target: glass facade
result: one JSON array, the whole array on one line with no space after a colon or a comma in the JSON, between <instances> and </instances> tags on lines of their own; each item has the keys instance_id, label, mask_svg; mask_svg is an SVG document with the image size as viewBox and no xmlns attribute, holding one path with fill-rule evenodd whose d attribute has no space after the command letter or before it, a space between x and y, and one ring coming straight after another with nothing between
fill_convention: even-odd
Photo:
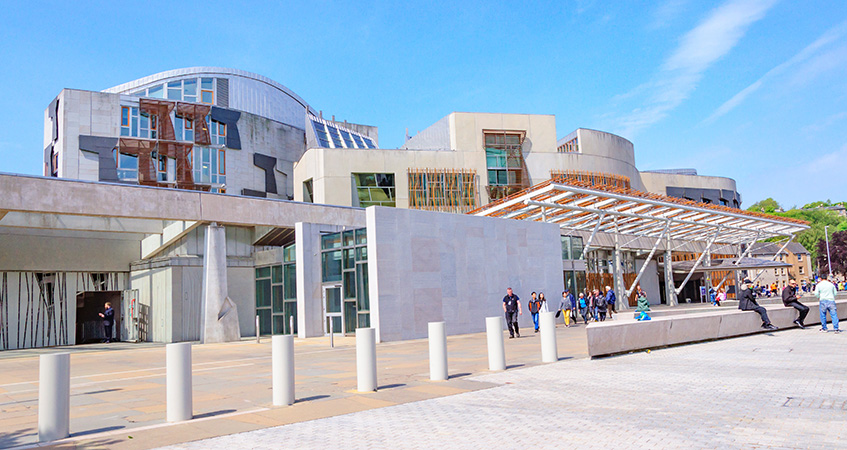
<instances>
[{"instance_id":1,"label":"glass facade","mask_svg":"<svg viewBox=\"0 0 847 450\"><path fill-rule=\"evenodd\" d=\"M339 315L344 319L330 322L334 332L350 334L355 332L356 327L370 327L370 317L367 262L367 240L366 229L360 229L328 234L321 237L322 282L326 285L335 285L340 281L341 289L326 289L326 314Z\"/></svg>"},{"instance_id":2,"label":"glass facade","mask_svg":"<svg viewBox=\"0 0 847 450\"><path fill-rule=\"evenodd\" d=\"M353 202L355 206L365 207L374 205L394 207L396 205L395 198L395 176L391 173L361 173L353 175L356 187L354 194Z\"/></svg>"},{"instance_id":3,"label":"glass facade","mask_svg":"<svg viewBox=\"0 0 847 450\"><path fill-rule=\"evenodd\" d=\"M325 123L321 120L315 118L311 121L320 147L325 148L346 148L373 149L377 148L372 139L358 134L352 131Z\"/></svg>"},{"instance_id":4,"label":"glass facade","mask_svg":"<svg viewBox=\"0 0 847 450\"><path fill-rule=\"evenodd\" d=\"M294 243L283 248L283 263L255 268L255 289L256 313L259 317L260 335L281 334L293 334L297 332L296 281L296 248ZM289 321L292 316L294 320L294 328L291 329Z\"/></svg>"}]
</instances>

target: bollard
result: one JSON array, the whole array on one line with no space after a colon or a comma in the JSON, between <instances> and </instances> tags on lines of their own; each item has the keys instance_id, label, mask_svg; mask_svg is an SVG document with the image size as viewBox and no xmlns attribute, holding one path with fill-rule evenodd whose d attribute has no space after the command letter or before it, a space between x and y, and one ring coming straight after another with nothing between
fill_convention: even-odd
<instances>
[{"instance_id":1,"label":"bollard","mask_svg":"<svg viewBox=\"0 0 847 450\"><path fill-rule=\"evenodd\" d=\"M360 392L369 392L377 390L377 374L376 361L375 338L375 328L358 328L356 331L356 342L357 376L358 385L357 390Z\"/></svg>"},{"instance_id":2,"label":"bollard","mask_svg":"<svg viewBox=\"0 0 847 450\"><path fill-rule=\"evenodd\" d=\"M558 361L558 357L555 322L555 312L541 312L539 317L540 327L542 362L549 363Z\"/></svg>"},{"instance_id":3,"label":"bollard","mask_svg":"<svg viewBox=\"0 0 847 450\"><path fill-rule=\"evenodd\" d=\"M289 334L293 335L294 333L294 318L292 314L290 317L289 315L289 328L290 332Z\"/></svg>"},{"instance_id":4,"label":"bollard","mask_svg":"<svg viewBox=\"0 0 847 450\"><path fill-rule=\"evenodd\" d=\"M40 442L52 441L69 437L70 365L69 353L57 353L55 354L41 355L39 359L39 384L38 407L38 438Z\"/></svg>"},{"instance_id":5,"label":"bollard","mask_svg":"<svg viewBox=\"0 0 847 450\"><path fill-rule=\"evenodd\" d=\"M504 317L486 317L486 328L488 348L489 366L489 370L494 371L506 370L504 342L503 339Z\"/></svg>"},{"instance_id":6,"label":"bollard","mask_svg":"<svg viewBox=\"0 0 847 450\"><path fill-rule=\"evenodd\" d=\"M192 394L191 349L191 343L174 343L166 345L166 386L167 400L166 405L168 422L175 422L189 420L193 417Z\"/></svg>"},{"instance_id":7,"label":"bollard","mask_svg":"<svg viewBox=\"0 0 847 450\"><path fill-rule=\"evenodd\" d=\"M256 342L257 344L260 343L260 316L258 315L256 315L255 324L256 322Z\"/></svg>"},{"instance_id":8,"label":"bollard","mask_svg":"<svg viewBox=\"0 0 847 450\"><path fill-rule=\"evenodd\" d=\"M430 368L430 379L433 381L446 381L448 378L448 365L446 335L446 322L429 322L428 327L429 350Z\"/></svg>"},{"instance_id":9,"label":"bollard","mask_svg":"<svg viewBox=\"0 0 847 450\"><path fill-rule=\"evenodd\" d=\"M273 403L275 406L292 405L295 401L294 354L294 340L292 335L276 335L272 337L272 371Z\"/></svg>"}]
</instances>

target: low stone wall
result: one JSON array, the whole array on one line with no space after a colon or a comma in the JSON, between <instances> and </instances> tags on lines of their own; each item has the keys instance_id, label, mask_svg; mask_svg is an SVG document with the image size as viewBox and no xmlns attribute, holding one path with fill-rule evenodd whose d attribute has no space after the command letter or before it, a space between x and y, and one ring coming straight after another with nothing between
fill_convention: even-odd
<instances>
[{"instance_id":1,"label":"low stone wall","mask_svg":"<svg viewBox=\"0 0 847 450\"><path fill-rule=\"evenodd\" d=\"M589 355L593 357L659 347L725 338L762 332L760 315L752 311L728 310L715 308L713 311L693 314L684 314L654 318L649 321L610 321L590 324L586 327ZM796 326L792 323L797 317L796 309L779 305L766 305L768 315L774 325L780 328L790 328ZM805 301L810 310L805 323L810 327L820 323L819 314L819 301ZM847 300L840 299L836 301L839 317L845 321L843 329L847 329Z\"/></svg>"}]
</instances>

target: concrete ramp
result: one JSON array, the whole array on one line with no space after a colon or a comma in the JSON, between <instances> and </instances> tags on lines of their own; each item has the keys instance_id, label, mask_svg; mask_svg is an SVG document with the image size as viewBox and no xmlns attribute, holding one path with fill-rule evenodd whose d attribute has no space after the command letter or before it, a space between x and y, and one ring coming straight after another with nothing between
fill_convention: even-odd
<instances>
[{"instance_id":1,"label":"concrete ramp","mask_svg":"<svg viewBox=\"0 0 847 450\"><path fill-rule=\"evenodd\" d=\"M629 319L592 323L586 328L589 355L593 357L622 353L639 350L740 336L768 331L762 329L760 316L752 311L729 310L721 308L715 308L707 312L697 313L685 313L656 317L649 321L637 321ZM795 327L793 322L798 316L795 309L781 305L765 305L772 323L781 329ZM806 319L806 327L815 327L820 323L819 314L819 301L807 301L803 303L811 309ZM844 322L842 329L847 331L847 298L836 301L839 316Z\"/></svg>"}]
</instances>

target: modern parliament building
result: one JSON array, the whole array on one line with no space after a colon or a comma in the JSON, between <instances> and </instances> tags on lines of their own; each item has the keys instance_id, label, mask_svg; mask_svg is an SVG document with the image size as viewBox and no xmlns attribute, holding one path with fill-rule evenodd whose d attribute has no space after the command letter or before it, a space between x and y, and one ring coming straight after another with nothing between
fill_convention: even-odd
<instances>
[{"instance_id":1,"label":"modern parliament building","mask_svg":"<svg viewBox=\"0 0 847 450\"><path fill-rule=\"evenodd\" d=\"M622 309L633 303L632 289L639 282L653 303L701 302L701 287L720 285L733 289L750 243L770 237L790 236L806 227L805 223L743 211L734 179L698 175L694 170L638 171L632 142L610 133L580 128L558 139L554 115L453 112L407 140L401 148L381 149L377 127L328 118L288 88L264 76L233 69L197 67L159 73L101 91L63 89L44 113L44 176L0 175L0 349L80 344L105 339L97 314L107 300L118 310L117 339L168 342L199 340L202 330L204 267L213 254L226 259L226 291L236 308L241 335L293 333L304 338L374 326L380 341L424 338L428 321L446 321L450 335L482 331L485 316L497 315L507 285L526 298L530 291L544 291L555 303L565 286L577 291L613 284ZM225 227L224 242L205 239L208 229Z\"/></svg>"}]
</instances>

